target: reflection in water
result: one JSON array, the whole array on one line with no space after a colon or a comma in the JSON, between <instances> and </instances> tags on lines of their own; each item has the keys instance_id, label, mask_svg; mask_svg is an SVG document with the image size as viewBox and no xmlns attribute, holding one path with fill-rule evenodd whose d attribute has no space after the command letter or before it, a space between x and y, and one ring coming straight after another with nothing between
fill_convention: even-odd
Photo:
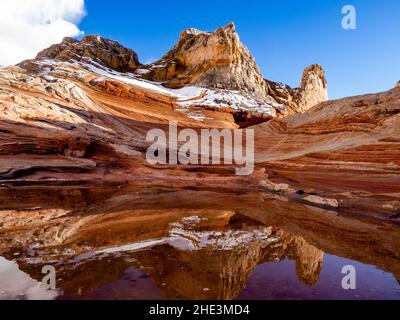
<instances>
[{"instance_id":1,"label":"reflection in water","mask_svg":"<svg viewBox=\"0 0 400 320\"><path fill-rule=\"evenodd\" d=\"M26 195L27 202L18 206L16 200L0 210L0 254L5 258L0 258L0 298L12 299L16 298L39 299L51 298L66 299L227 299L376 298L400 298L398 284L391 273L399 274L398 226L379 222L361 221L337 216L323 210L300 207L289 207L278 199L258 199L259 203L250 198L229 195L229 201L219 194L182 192L150 193L129 189L111 193L107 190L88 191L82 190L61 190L55 193L31 191ZM363 286L357 293L348 294L341 289L341 267L346 264L357 264L358 278ZM42 265L50 264L56 267L58 293L43 291L40 287ZM373 249L363 236L368 227L376 231L371 236L374 242ZM374 243L377 237L388 237L385 243ZM344 255L352 260L334 257L330 254ZM381 271L365 263L377 265L385 271ZM370 281L364 284L363 275ZM369 250L373 250L376 254L372 257ZM364 255L360 250L365 245ZM352 249L348 243L355 243Z\"/></svg>"},{"instance_id":2,"label":"reflection in water","mask_svg":"<svg viewBox=\"0 0 400 320\"><path fill-rule=\"evenodd\" d=\"M0 299L13 300L23 300L27 299L42 300L48 300L56 298L58 294L56 291L48 291L41 288L41 283L33 279L27 274L18 269L18 265L14 262L7 260L0 256Z\"/></svg>"}]
</instances>

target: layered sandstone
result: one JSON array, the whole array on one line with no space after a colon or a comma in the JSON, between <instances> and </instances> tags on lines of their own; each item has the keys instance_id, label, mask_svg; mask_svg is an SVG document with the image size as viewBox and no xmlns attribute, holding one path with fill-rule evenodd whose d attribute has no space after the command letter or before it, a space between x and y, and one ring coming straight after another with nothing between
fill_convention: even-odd
<instances>
[{"instance_id":1,"label":"layered sandstone","mask_svg":"<svg viewBox=\"0 0 400 320\"><path fill-rule=\"evenodd\" d=\"M65 38L62 42L40 52L35 59L22 62L18 65L29 72L44 75L51 75L54 68L62 62L70 68L83 69L99 75L112 75L117 78L126 78L131 82L138 80L145 80L166 88L179 89L190 87L198 88L198 93L194 93L180 100L180 106L213 110L217 109L234 115L239 125L249 125L285 115L303 111L327 99L327 84L322 67L315 65L308 67L304 72L300 87L293 89L286 85L264 79L254 58L245 45L241 41L232 22L226 26L218 28L214 33L191 29L183 31L177 44L161 59L149 65L141 65L136 53L114 41L97 36L88 36L79 41L71 38Z\"/></svg>"},{"instance_id":2,"label":"layered sandstone","mask_svg":"<svg viewBox=\"0 0 400 320\"><path fill-rule=\"evenodd\" d=\"M89 36L80 41L67 38L60 44L43 51L36 59L0 70L0 181L5 184L62 183L126 182L149 186L236 189L261 188L266 192L278 193L294 201L308 205L360 212L387 218L396 218L400 209L398 200L399 194L399 86L383 93L322 102L327 96L325 75L321 66L314 65L306 69L299 89L263 79L253 57L240 41L232 23L214 32L184 31L178 44L158 62L148 66L141 65L135 53L110 40L95 36ZM202 128L232 128L254 125L256 142L256 173L249 177L235 177L233 166L204 167L152 167L146 162L145 153L149 143L145 141L147 130L154 128L168 129L168 121L177 121L179 126L198 130ZM187 93L164 87L184 87ZM248 104L244 109L239 106L245 99Z\"/></svg>"},{"instance_id":3,"label":"layered sandstone","mask_svg":"<svg viewBox=\"0 0 400 320\"><path fill-rule=\"evenodd\" d=\"M298 280L307 285L312 286L318 283L325 253L374 265L400 279L399 259L400 255L398 226L385 222L353 216L336 215L329 211L300 204L259 192L242 193L211 191L137 189L132 186L102 188L50 188L23 190L0 189L0 215L4 222L0 226L0 254L7 259L14 259L23 271L38 280L42 279L41 269L45 261L63 261L57 265L58 285L68 294L85 296L107 284L126 279L126 272L130 269L140 270L163 292L163 298L176 299L232 299L237 297L258 265L290 259L296 267L290 270L291 274L297 274ZM8 205L24 205L24 210L4 210Z\"/></svg>"},{"instance_id":4,"label":"layered sandstone","mask_svg":"<svg viewBox=\"0 0 400 320\"><path fill-rule=\"evenodd\" d=\"M323 252L309 244L302 238L273 227L267 227L254 220L243 217L236 217L233 210L213 210L176 208L167 210L158 208L131 210L131 198L124 199L119 196L106 196L92 204L86 205L76 210L72 209L28 210L17 213L10 211L0 211L4 222L0 227L1 244L0 253L6 255L16 252L24 251L23 246L29 247L33 241L37 244L35 249L20 254L18 259L23 270L34 277L36 268L34 256L38 254L44 259L63 260L63 267L58 269L58 276L63 279L62 288L70 294L87 294L110 281L117 281L129 267L136 268L141 267L161 290L167 299L233 299L237 297L257 265L287 258L295 262L299 280L313 286L320 276L323 257ZM108 266L112 260L114 268L106 268L101 258L94 265L90 255L90 251L107 256ZM80 261L80 272L76 271L74 265L75 261ZM135 244L139 245L140 250L135 250ZM129 251L123 249L132 245ZM91 274L90 281L86 274Z\"/></svg>"},{"instance_id":5,"label":"layered sandstone","mask_svg":"<svg viewBox=\"0 0 400 320\"><path fill-rule=\"evenodd\" d=\"M386 92L347 98L321 103L304 114L298 114L279 121L273 121L256 127L256 136L263 137L269 141L268 145L261 141L257 141L257 161L262 162L273 171L272 175L277 182L288 184L287 193L299 197L306 203L334 208L357 208L377 216L384 215L397 219L400 206L398 200L400 189L400 88L396 87Z\"/></svg>"}]
</instances>

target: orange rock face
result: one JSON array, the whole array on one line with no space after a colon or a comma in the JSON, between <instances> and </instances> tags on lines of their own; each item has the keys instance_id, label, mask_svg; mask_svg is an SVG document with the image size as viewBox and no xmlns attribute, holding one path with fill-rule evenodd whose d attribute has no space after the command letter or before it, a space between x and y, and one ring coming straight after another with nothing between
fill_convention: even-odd
<instances>
[{"instance_id":1,"label":"orange rock face","mask_svg":"<svg viewBox=\"0 0 400 320\"><path fill-rule=\"evenodd\" d=\"M63 61L68 61L72 60L77 61L83 61L90 64L94 62L94 65L99 64L117 71L126 72L134 72L138 67L140 65L137 54L131 50L124 47L115 41L103 38L99 36L88 36L80 41L67 37L59 44L54 45L49 48L42 51L37 55L36 59L53 59ZM21 64L23 67L24 63Z\"/></svg>"},{"instance_id":2,"label":"orange rock face","mask_svg":"<svg viewBox=\"0 0 400 320\"><path fill-rule=\"evenodd\" d=\"M265 94L265 82L254 59L246 47L241 43L238 35L235 30L235 26L231 23L223 28L219 28L214 32L205 32L194 29L189 29L182 32L179 41L173 49L164 56L161 60L149 66L154 73L153 79L161 81L166 81L166 85L172 87L182 87L186 85L193 85L208 88L212 87L222 89L249 91L261 95Z\"/></svg>"},{"instance_id":3,"label":"orange rock face","mask_svg":"<svg viewBox=\"0 0 400 320\"><path fill-rule=\"evenodd\" d=\"M177 45L159 61L151 65L142 66L134 52L110 40L95 36L89 36L80 41L68 39L41 52L36 59L24 62L17 66L0 69L0 181L3 186L55 183L75 185L85 183L130 183L142 186L162 186L168 188L188 188L234 190L240 192L251 189L277 194L297 203L326 208L367 214L385 218L397 218L400 210L400 166L400 90L399 86L384 93L327 101L327 85L322 67L314 65L305 70L300 88L296 89L263 79L253 57L240 41L232 23L214 32L203 32L192 29L183 32ZM236 128L250 125L255 131L255 147L256 169L253 175L246 177L235 176L233 166L150 166L144 157L147 149L146 135L149 129L156 128L167 129L168 121L177 121L180 128ZM211 106L203 106L205 97L221 93L231 102L249 97L260 104L250 104L244 109L225 101L213 100ZM170 88L199 86L193 96L180 97L181 92ZM262 110L271 112L264 115Z\"/></svg>"},{"instance_id":4,"label":"orange rock face","mask_svg":"<svg viewBox=\"0 0 400 320\"><path fill-rule=\"evenodd\" d=\"M167 299L233 299L237 297L257 267L262 264L289 260L293 262L292 271L303 285L314 286L322 276L321 272L326 254L353 259L365 264L371 264L400 278L399 249L400 237L397 226L388 222L356 216L340 216L328 210L307 206L259 191L243 192L239 196L236 192L177 190L154 188L140 188L130 185L120 188L103 186L97 187L52 187L0 189L0 213L3 221L0 227L0 255L10 260L15 259L22 271L39 281L42 277L41 268L44 263L58 261L62 262L57 265L58 284L65 294L84 295L122 278L129 268L141 270ZM12 205L18 206L19 210L12 210ZM263 291L271 285L266 282Z\"/></svg>"},{"instance_id":5,"label":"orange rock face","mask_svg":"<svg viewBox=\"0 0 400 320\"><path fill-rule=\"evenodd\" d=\"M179 41L174 48L158 61L142 68L148 71L144 77L156 81L162 81L166 87L181 88L185 86L196 86L213 89L228 90L235 90L250 94L260 101L269 103L271 100L283 107L279 112L286 114L305 110L327 99L327 84L323 68L318 65L313 65L305 69L300 88L293 89L286 85L264 79L254 58L245 45L241 43L239 36L236 32L234 23L230 23L226 26L218 29L214 32L206 32L195 29L189 29L182 32Z\"/></svg>"},{"instance_id":6,"label":"orange rock face","mask_svg":"<svg viewBox=\"0 0 400 320\"><path fill-rule=\"evenodd\" d=\"M327 86L327 82L325 78L325 73L323 69L320 65L312 65L305 69L303 75L300 88L296 91L295 101L298 106L298 111L303 112L308 110L316 105L320 103L328 100Z\"/></svg>"}]
</instances>

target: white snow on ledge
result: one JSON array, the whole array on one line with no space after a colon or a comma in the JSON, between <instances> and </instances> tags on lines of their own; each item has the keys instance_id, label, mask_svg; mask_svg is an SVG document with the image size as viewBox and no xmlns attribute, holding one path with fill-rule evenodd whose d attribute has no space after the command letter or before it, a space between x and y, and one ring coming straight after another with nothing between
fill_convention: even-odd
<instances>
[{"instance_id":1,"label":"white snow on ledge","mask_svg":"<svg viewBox=\"0 0 400 320\"><path fill-rule=\"evenodd\" d=\"M276 112L275 108L279 108L284 107L279 104L271 97L270 101L263 103L249 96L246 96L239 91L227 90L218 90L202 89L202 96L198 96L197 98L190 98L178 100L178 105L182 107L198 106L199 107L203 106L215 109L229 109L233 111L244 112L249 112L263 116L276 116Z\"/></svg>"},{"instance_id":2,"label":"white snow on ledge","mask_svg":"<svg viewBox=\"0 0 400 320\"><path fill-rule=\"evenodd\" d=\"M158 84L148 81L141 79L135 78L134 74L128 73L123 73L108 69L106 70L101 66L95 62L92 60L90 64L78 62L73 63L80 67L88 70L104 77L113 79L129 84L148 90L156 92L164 95L175 96L169 90L165 88ZM95 67L96 63L98 67L96 65ZM98 79L101 80L101 78Z\"/></svg>"},{"instance_id":3,"label":"white snow on ledge","mask_svg":"<svg viewBox=\"0 0 400 320\"><path fill-rule=\"evenodd\" d=\"M240 112L247 112L262 117L276 116L276 109L284 109L284 106L271 97L265 101L260 101L254 98L249 94L231 90L224 90L220 89L216 90L192 86L179 89L169 89L164 87L159 83L154 82L138 78L143 71L135 74L129 73L122 73L107 68L92 60L85 62L69 61L71 62L56 62L52 60L44 60L35 62L43 67L51 66L56 68L53 72L48 68L44 68L45 72L41 76L49 76L59 68L63 69L62 65L81 68L101 76L94 81L100 81L108 79L112 79L147 90L164 95L176 98L179 109L176 110L186 113L189 117L202 122L207 118L201 112L203 107L215 110L219 109ZM73 75L80 77L87 75L83 72L77 72Z\"/></svg>"}]
</instances>

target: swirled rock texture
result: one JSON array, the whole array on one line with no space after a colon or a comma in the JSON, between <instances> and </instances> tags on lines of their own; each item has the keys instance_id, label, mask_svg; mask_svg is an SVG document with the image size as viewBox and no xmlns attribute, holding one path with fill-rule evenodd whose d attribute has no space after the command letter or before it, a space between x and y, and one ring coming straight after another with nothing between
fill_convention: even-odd
<instances>
[{"instance_id":1,"label":"swirled rock texture","mask_svg":"<svg viewBox=\"0 0 400 320\"><path fill-rule=\"evenodd\" d=\"M25 61L16 66L0 68L0 181L3 185L109 183L130 183L142 186L152 186L196 188L218 188L238 191L257 190L281 195L299 203L337 211L344 210L397 220L400 213L399 128L400 84L387 92L327 101L327 83L322 66L313 65L306 69L299 88L292 88L286 85L264 79L253 57L241 42L232 23L213 32L205 32L192 29L183 31L176 46L161 59L150 65L142 65L134 52L113 41L97 36L89 36L79 41L70 38L39 53L36 59ZM255 130L255 151L256 167L253 175L248 177L235 177L233 166L169 166L161 168L149 165L146 160L146 151L149 145L145 135L152 128L168 130L169 121L177 121L180 128L204 129L219 128L231 129L252 126Z\"/></svg>"},{"instance_id":2,"label":"swirled rock texture","mask_svg":"<svg viewBox=\"0 0 400 320\"><path fill-rule=\"evenodd\" d=\"M177 94L181 100L179 105L185 108L196 108L222 111L233 115L237 124L241 126L247 126L286 115L305 111L316 104L327 99L327 83L322 66L312 65L305 70L300 87L293 89L286 85L264 79L254 58L240 39L232 22L226 26L218 28L215 32L206 32L191 28L182 32L178 42L169 52L158 61L148 65L141 64L136 53L112 40L106 39L98 35L88 36L79 41L68 37L61 42L42 51L32 60L23 61L19 66L31 73L42 75L52 75L55 66L62 64L77 69L84 69L74 73L76 78L83 78L87 71L108 77L112 75L116 78L138 83L145 81L170 89L192 88L184 98ZM69 71L66 77L72 76Z\"/></svg>"}]
</instances>

